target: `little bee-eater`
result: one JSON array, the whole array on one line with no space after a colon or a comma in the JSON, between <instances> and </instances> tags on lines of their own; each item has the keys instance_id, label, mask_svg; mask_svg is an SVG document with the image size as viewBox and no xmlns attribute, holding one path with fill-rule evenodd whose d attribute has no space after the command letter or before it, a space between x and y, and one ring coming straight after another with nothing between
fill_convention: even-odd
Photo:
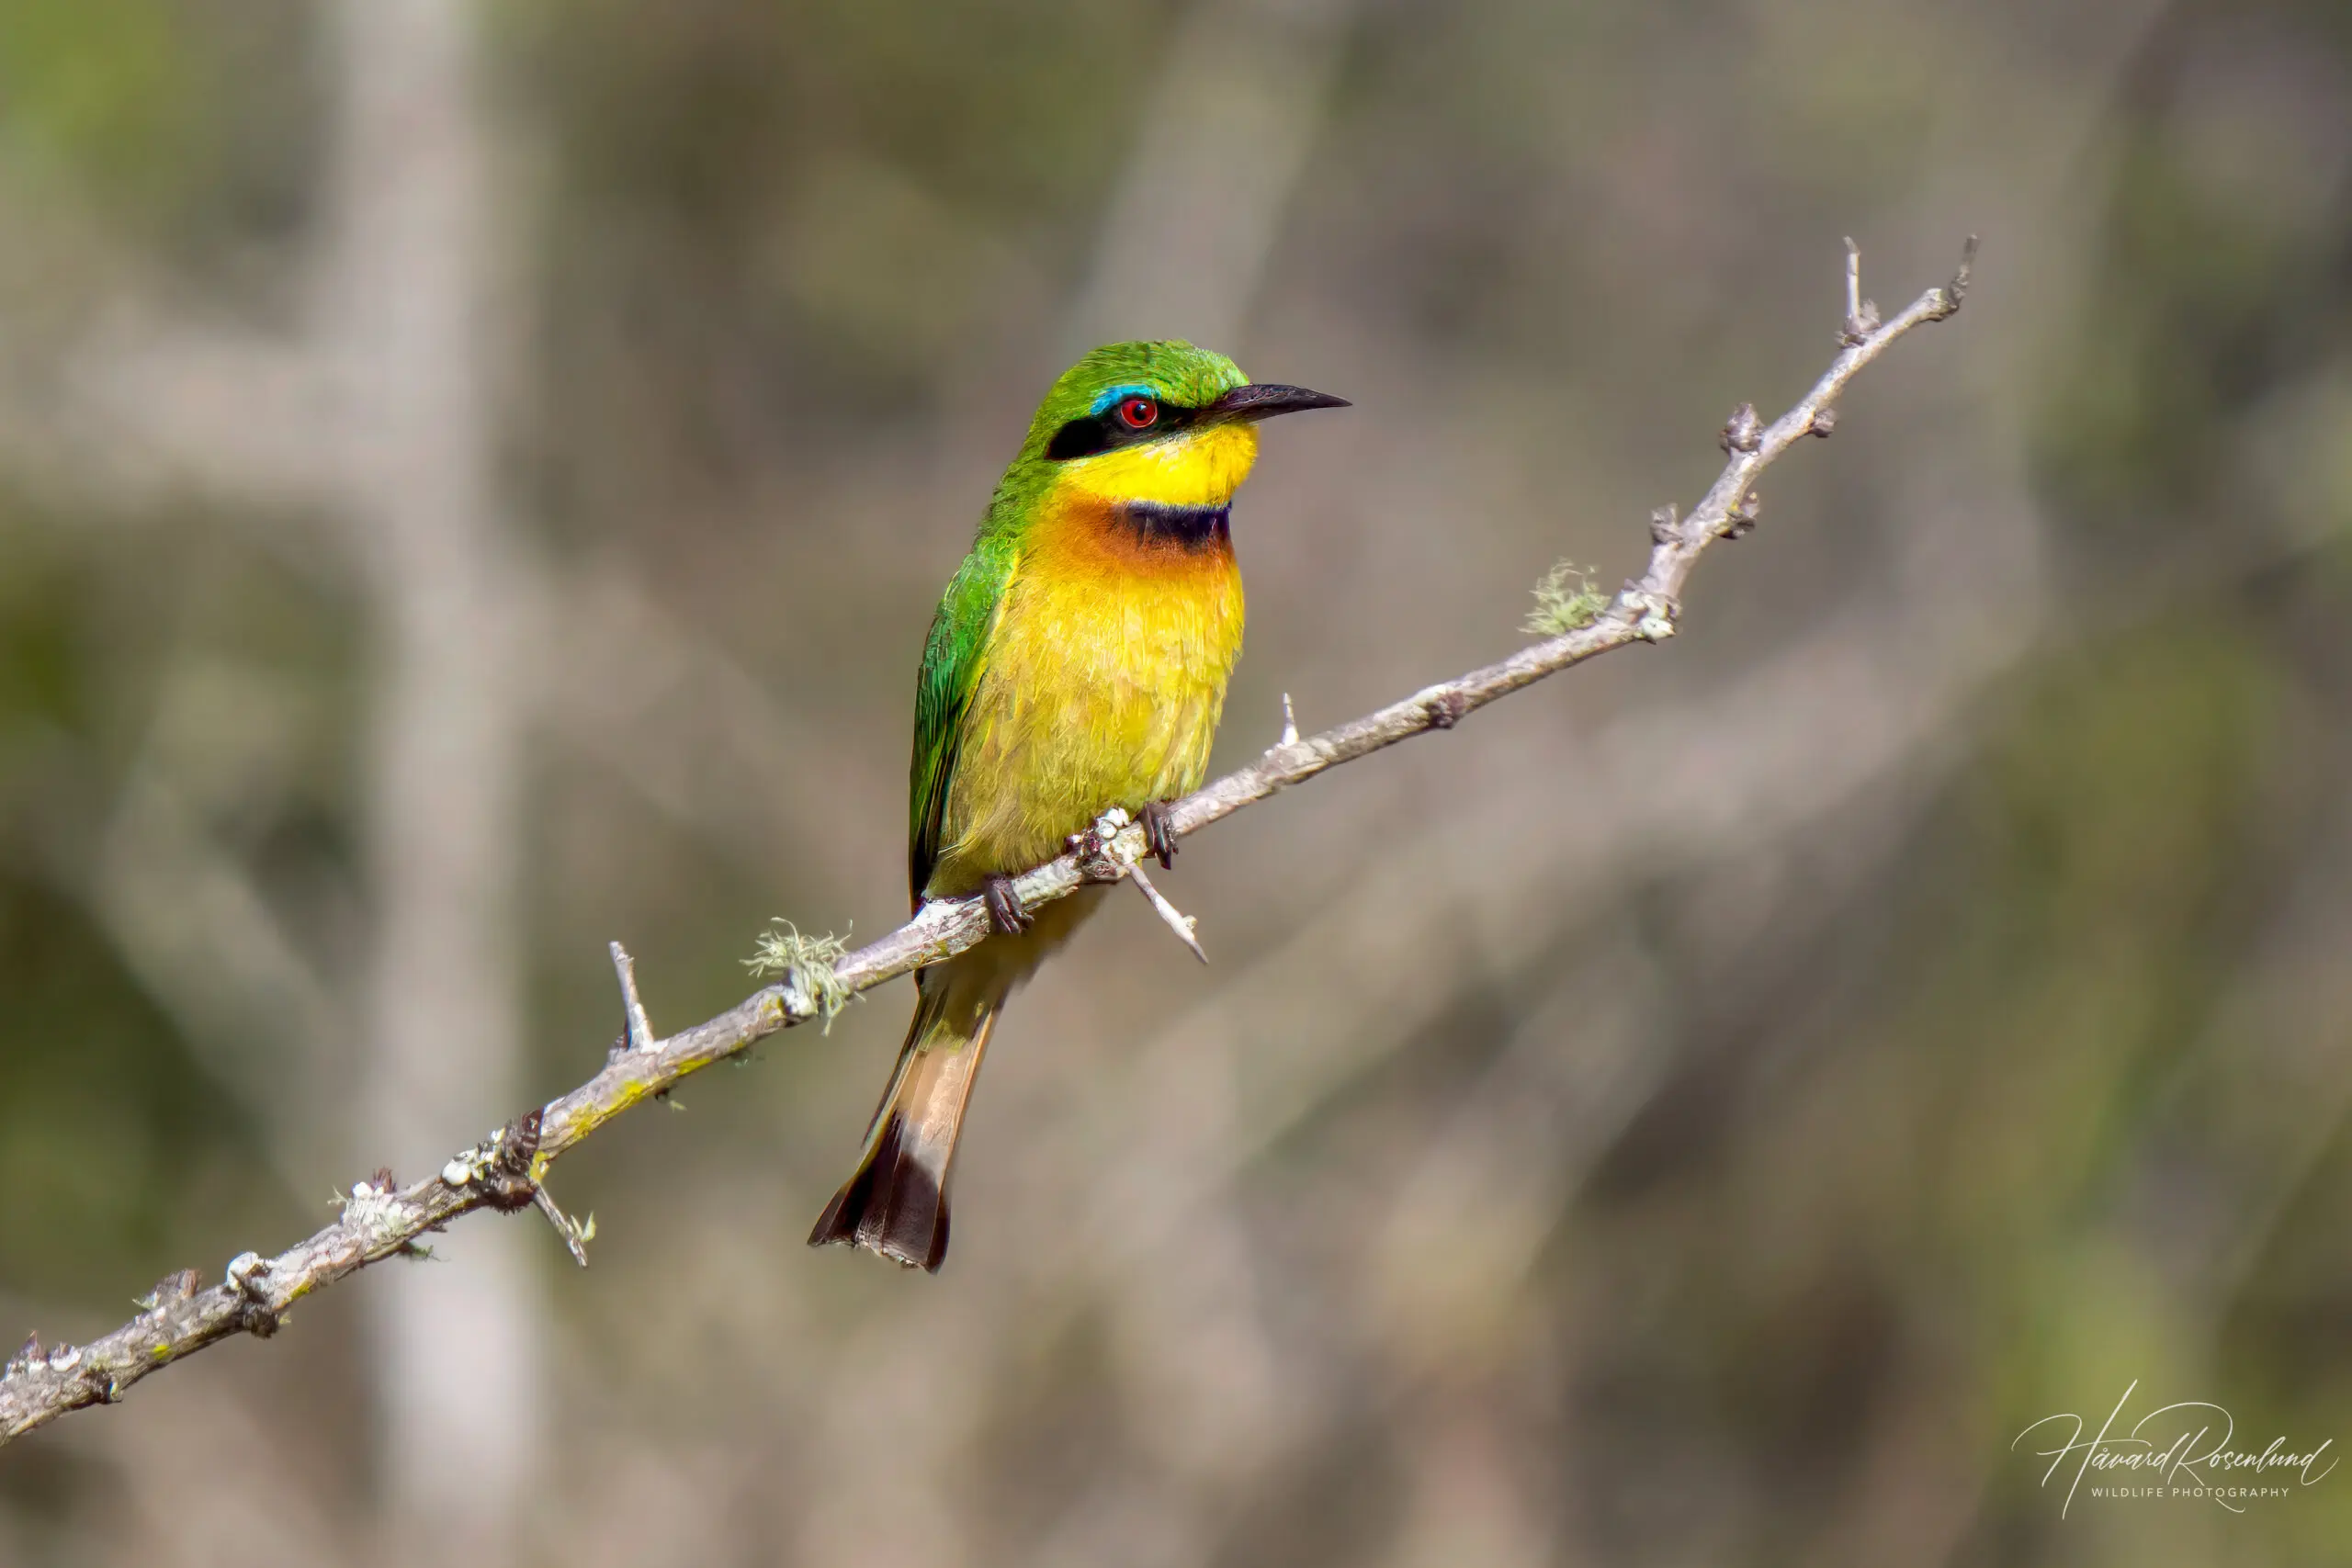
<instances>
[{"instance_id":1,"label":"little bee-eater","mask_svg":"<svg viewBox=\"0 0 2352 1568\"><path fill-rule=\"evenodd\" d=\"M1164 807L1203 784L1229 673L1242 644L1243 593L1229 532L1229 504L1256 461L1259 421L1298 410L1346 406L1344 400L1291 386L1250 383L1229 359L1180 341L1120 343L1093 350L1055 382L994 492L971 551L949 583L930 627L919 677L910 780L910 884L914 907L930 898L983 896L997 935L960 955L919 971L915 1016L853 1173L814 1225L810 1245L844 1242L936 1271L949 1244L947 1186L961 1122L995 1021L1010 993L1072 934L1107 889L1090 886L1030 914L1015 896L1011 877L1053 858L1113 806L1138 817L1163 865L1174 852Z\"/></svg>"}]
</instances>

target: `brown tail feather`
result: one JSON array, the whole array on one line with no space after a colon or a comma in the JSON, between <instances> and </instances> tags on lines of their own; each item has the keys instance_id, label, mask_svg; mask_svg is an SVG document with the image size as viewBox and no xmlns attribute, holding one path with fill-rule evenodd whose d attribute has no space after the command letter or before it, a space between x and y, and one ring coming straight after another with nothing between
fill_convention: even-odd
<instances>
[{"instance_id":1,"label":"brown tail feather","mask_svg":"<svg viewBox=\"0 0 2352 1568\"><path fill-rule=\"evenodd\" d=\"M957 976L935 970L925 974L921 1000L889 1085L871 1125L858 1168L831 1201L809 1235L809 1246L844 1242L935 1272L944 1261L950 1234L946 1191L961 1122L1002 997L1002 989L954 984Z\"/></svg>"},{"instance_id":2,"label":"brown tail feather","mask_svg":"<svg viewBox=\"0 0 2352 1568\"><path fill-rule=\"evenodd\" d=\"M888 1086L872 1121L856 1171L831 1201L809 1235L810 1246L842 1242L935 1271L945 1257L949 1230L946 1193L961 1122L996 1019L1009 994L1075 931L1109 888L1095 885L1041 908L1027 934L995 937L973 950L918 973L919 1005Z\"/></svg>"}]
</instances>

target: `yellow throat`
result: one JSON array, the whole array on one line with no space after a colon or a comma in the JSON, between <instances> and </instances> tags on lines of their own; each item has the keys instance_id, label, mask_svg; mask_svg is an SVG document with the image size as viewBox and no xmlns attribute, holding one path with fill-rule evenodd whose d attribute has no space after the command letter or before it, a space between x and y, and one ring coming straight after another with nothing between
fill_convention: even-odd
<instances>
[{"instance_id":1,"label":"yellow throat","mask_svg":"<svg viewBox=\"0 0 2352 1568\"><path fill-rule=\"evenodd\" d=\"M1252 469L1258 452L1258 434L1254 423L1238 423L1213 425L1190 435L1111 450L1068 463L1061 485L1092 500L1113 502L1135 501L1181 506L1222 506L1227 504Z\"/></svg>"}]
</instances>

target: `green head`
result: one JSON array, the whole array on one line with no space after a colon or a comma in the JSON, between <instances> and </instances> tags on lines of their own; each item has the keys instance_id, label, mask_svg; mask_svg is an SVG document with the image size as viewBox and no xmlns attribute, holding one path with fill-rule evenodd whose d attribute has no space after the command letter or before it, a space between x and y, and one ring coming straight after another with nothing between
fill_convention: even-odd
<instances>
[{"instance_id":1,"label":"green head","mask_svg":"<svg viewBox=\"0 0 2352 1568\"><path fill-rule=\"evenodd\" d=\"M1062 484L1108 501L1220 506L1227 503L1255 461L1257 422L1298 410L1348 406L1341 399L1292 386L1251 383L1227 356L1178 340L1116 343L1091 351L1057 379L1039 407L1020 453L1000 490L1000 501L1030 501Z\"/></svg>"}]
</instances>

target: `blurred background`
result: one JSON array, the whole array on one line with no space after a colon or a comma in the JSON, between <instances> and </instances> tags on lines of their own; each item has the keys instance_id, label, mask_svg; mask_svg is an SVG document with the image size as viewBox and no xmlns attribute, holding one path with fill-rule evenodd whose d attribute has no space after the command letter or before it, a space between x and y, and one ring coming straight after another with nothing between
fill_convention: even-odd
<instances>
[{"instance_id":1,"label":"blurred background","mask_svg":"<svg viewBox=\"0 0 2352 1568\"><path fill-rule=\"evenodd\" d=\"M2352 16L2337 0L1256 0L955 6L873 0L0 0L0 1341L95 1335L168 1270L293 1243L379 1163L406 1179L596 1068L620 1016L605 943L630 945L656 1025L676 1030L739 1000L766 919L873 938L900 919L910 677L932 605L1044 386L1096 340L1179 333L1358 406L1272 428L1235 524L1253 611L1218 762L1343 718L1519 646L1530 586L1557 558L1636 572L1652 506L1698 498L1734 403L1784 408L1835 352L1845 234L1890 309L1949 275L1968 231L1985 241L1969 310L1901 344L1764 484L1761 527L1705 559L1671 646L1611 657L1203 834L1163 885L1203 924L1204 971L1125 896L1012 1010L959 1160L956 1253L936 1280L800 1241L853 1158L910 1000L895 986L623 1120L558 1168L555 1194L600 1228L585 1274L538 1220L485 1217L305 1304L276 1341L228 1344L0 1455L0 1562L1078 1564L2306 1563L2352 1556L2352 1474L2233 1514L2203 1501L2073 1506L2011 1439L2042 1416L2212 1400L2259 1446L2352 1438Z\"/></svg>"}]
</instances>

